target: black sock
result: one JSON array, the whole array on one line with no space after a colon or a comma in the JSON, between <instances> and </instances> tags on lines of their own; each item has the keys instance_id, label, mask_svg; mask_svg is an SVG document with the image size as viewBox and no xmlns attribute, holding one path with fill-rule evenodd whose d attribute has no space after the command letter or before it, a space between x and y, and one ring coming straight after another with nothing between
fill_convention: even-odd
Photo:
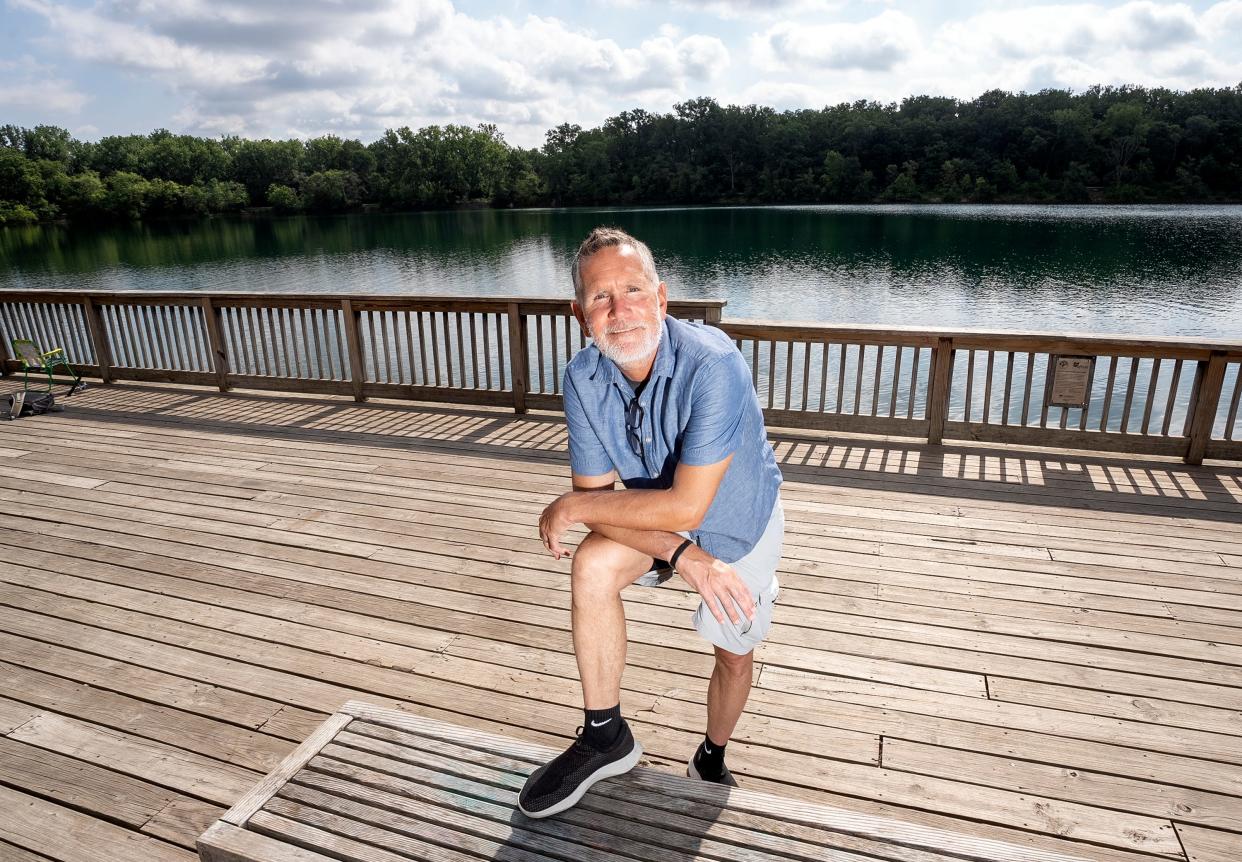
<instances>
[{"instance_id":1,"label":"black sock","mask_svg":"<svg viewBox=\"0 0 1242 862\"><path fill-rule=\"evenodd\" d=\"M724 765L724 757L726 745L717 745L706 735L705 740L699 747L694 756L694 765L701 777L707 780L716 781L722 776Z\"/></svg>"},{"instance_id":2,"label":"black sock","mask_svg":"<svg viewBox=\"0 0 1242 862\"><path fill-rule=\"evenodd\" d=\"M619 704L611 708L599 710L585 710L585 715L583 731L583 739L592 747L598 750L607 749L614 744L622 731L623 721L621 716Z\"/></svg>"}]
</instances>

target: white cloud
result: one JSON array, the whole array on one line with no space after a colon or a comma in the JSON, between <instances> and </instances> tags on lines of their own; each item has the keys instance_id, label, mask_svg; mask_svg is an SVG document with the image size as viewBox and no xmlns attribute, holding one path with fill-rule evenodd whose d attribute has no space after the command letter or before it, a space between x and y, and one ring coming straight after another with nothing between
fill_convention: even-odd
<instances>
[{"instance_id":1,"label":"white cloud","mask_svg":"<svg viewBox=\"0 0 1242 862\"><path fill-rule=\"evenodd\" d=\"M8 61L0 60L0 109L29 110L75 114L87 103L88 96L76 89L71 82L55 77L52 69L36 62L31 56L24 56L17 60Z\"/></svg>"},{"instance_id":2,"label":"white cloud","mask_svg":"<svg viewBox=\"0 0 1242 862\"><path fill-rule=\"evenodd\" d=\"M531 15L519 23L505 18L479 19L455 11L447 0L362 0L348 4L325 0L306 0L291 16L288 4L270 0L104 0L87 11L50 0L10 0L46 18L66 51L76 59L157 75L184 103L176 118L183 128L195 132L286 136L334 132L373 139L385 128L407 124L495 122L525 145L539 143L545 129L576 115L597 122L621 107L616 100L670 104L714 80L729 66L729 51L717 37L668 31L630 47L554 19Z\"/></svg>"},{"instance_id":3,"label":"white cloud","mask_svg":"<svg viewBox=\"0 0 1242 862\"><path fill-rule=\"evenodd\" d=\"M791 22L783 22L772 27L752 41L753 55L757 64L770 70L789 69L859 69L869 71L888 71L915 52L919 45L917 26L909 16L894 10L887 10L864 22L809 26Z\"/></svg>"}]
</instances>

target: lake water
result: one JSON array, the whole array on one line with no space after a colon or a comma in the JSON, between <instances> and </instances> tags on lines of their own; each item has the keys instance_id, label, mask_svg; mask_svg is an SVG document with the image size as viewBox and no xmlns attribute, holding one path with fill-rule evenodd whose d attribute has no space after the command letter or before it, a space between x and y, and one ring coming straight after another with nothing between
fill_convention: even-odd
<instances>
[{"instance_id":1,"label":"lake water","mask_svg":"<svg viewBox=\"0 0 1242 862\"><path fill-rule=\"evenodd\" d=\"M205 291L541 296L570 296L568 262L577 243L595 224L617 224L649 242L673 298L727 299L726 317L853 323L1242 338L1242 207L819 206L797 207L472 211L249 219L234 218L102 228L50 226L0 230L0 289Z\"/></svg>"}]
</instances>

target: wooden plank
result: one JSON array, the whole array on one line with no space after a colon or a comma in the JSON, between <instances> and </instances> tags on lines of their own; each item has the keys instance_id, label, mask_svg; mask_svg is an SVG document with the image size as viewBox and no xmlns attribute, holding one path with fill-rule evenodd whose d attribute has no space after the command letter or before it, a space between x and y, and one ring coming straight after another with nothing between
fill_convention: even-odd
<instances>
[{"instance_id":1,"label":"wooden plank","mask_svg":"<svg viewBox=\"0 0 1242 862\"><path fill-rule=\"evenodd\" d=\"M229 804L243 795L255 782L261 773L233 766L165 744L106 729L101 726L49 713L42 713L8 735L12 739L91 763L221 804Z\"/></svg>"},{"instance_id":2,"label":"wooden plank","mask_svg":"<svg viewBox=\"0 0 1242 862\"><path fill-rule=\"evenodd\" d=\"M139 829L142 833L158 837L171 843L191 849L195 848L197 839L221 817L225 809L220 806L183 796L176 796Z\"/></svg>"},{"instance_id":3,"label":"wooden plank","mask_svg":"<svg viewBox=\"0 0 1242 862\"><path fill-rule=\"evenodd\" d=\"M7 784L22 791L46 798L72 808L89 812L121 823L133 828L140 828L166 807L177 796L172 792L98 766L23 743L18 740L0 737L0 784Z\"/></svg>"},{"instance_id":4,"label":"wooden plank","mask_svg":"<svg viewBox=\"0 0 1242 862\"><path fill-rule=\"evenodd\" d=\"M1235 862L1239 857L1239 850L1242 846L1242 835L1180 823L1175 823L1177 833L1185 849L1186 862Z\"/></svg>"},{"instance_id":5,"label":"wooden plank","mask_svg":"<svg viewBox=\"0 0 1242 862\"><path fill-rule=\"evenodd\" d=\"M287 756L276 769L267 775L241 798L237 800L221 819L226 823L241 827L246 825L252 816L299 770L345 727L352 721L351 715L335 714L322 724L318 729Z\"/></svg>"},{"instance_id":6,"label":"wooden plank","mask_svg":"<svg viewBox=\"0 0 1242 862\"><path fill-rule=\"evenodd\" d=\"M6 813L0 820L0 839L29 851L46 854L62 862L132 862L138 858L147 862L197 862L194 854L161 841L22 792L0 785L0 809Z\"/></svg>"},{"instance_id":7,"label":"wooden plank","mask_svg":"<svg viewBox=\"0 0 1242 862\"><path fill-rule=\"evenodd\" d=\"M1242 830L1242 801L1238 797L1155 785L1147 782L1078 769L1070 769L886 737L884 745L884 765L895 770L923 776L949 777L980 785L1003 788L1020 787L1025 791L1054 799L1090 804L1106 799L1119 828L1143 830L1154 842L1143 846L1147 851L1176 855L1182 851L1172 827L1174 819L1236 831ZM1134 818L1128 825L1122 825L1130 816Z\"/></svg>"},{"instance_id":8,"label":"wooden plank","mask_svg":"<svg viewBox=\"0 0 1242 862\"><path fill-rule=\"evenodd\" d=\"M340 857L329 857L268 836L235 827L228 823L217 822L198 841L198 859L202 862L340 862Z\"/></svg>"},{"instance_id":9,"label":"wooden plank","mask_svg":"<svg viewBox=\"0 0 1242 862\"><path fill-rule=\"evenodd\" d=\"M0 689L30 704L68 716L76 716L116 730L173 745L228 763L261 772L269 770L285 756L291 746L282 740L275 740L258 733L158 704L149 704L127 696L68 681L48 674L6 662L0 662Z\"/></svg>"}]
</instances>

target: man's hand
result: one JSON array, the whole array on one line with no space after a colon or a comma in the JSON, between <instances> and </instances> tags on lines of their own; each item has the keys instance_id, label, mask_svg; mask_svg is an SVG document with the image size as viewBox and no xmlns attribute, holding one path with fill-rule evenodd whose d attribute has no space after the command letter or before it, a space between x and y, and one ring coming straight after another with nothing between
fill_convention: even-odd
<instances>
[{"instance_id":1,"label":"man's hand","mask_svg":"<svg viewBox=\"0 0 1242 862\"><path fill-rule=\"evenodd\" d=\"M678 560L678 572L687 583L698 592L715 618L720 622L724 622L726 612L732 623L740 625L741 620L736 607L741 608L747 620L754 621L754 602L749 590L733 567L713 557L695 545L690 545Z\"/></svg>"},{"instance_id":2,"label":"man's hand","mask_svg":"<svg viewBox=\"0 0 1242 862\"><path fill-rule=\"evenodd\" d=\"M539 525L539 533L544 545L556 559L560 560L563 556L571 556L571 552L560 544L560 539L575 522L569 514L569 502L576 492L569 492L559 497L545 509L541 515Z\"/></svg>"}]
</instances>

